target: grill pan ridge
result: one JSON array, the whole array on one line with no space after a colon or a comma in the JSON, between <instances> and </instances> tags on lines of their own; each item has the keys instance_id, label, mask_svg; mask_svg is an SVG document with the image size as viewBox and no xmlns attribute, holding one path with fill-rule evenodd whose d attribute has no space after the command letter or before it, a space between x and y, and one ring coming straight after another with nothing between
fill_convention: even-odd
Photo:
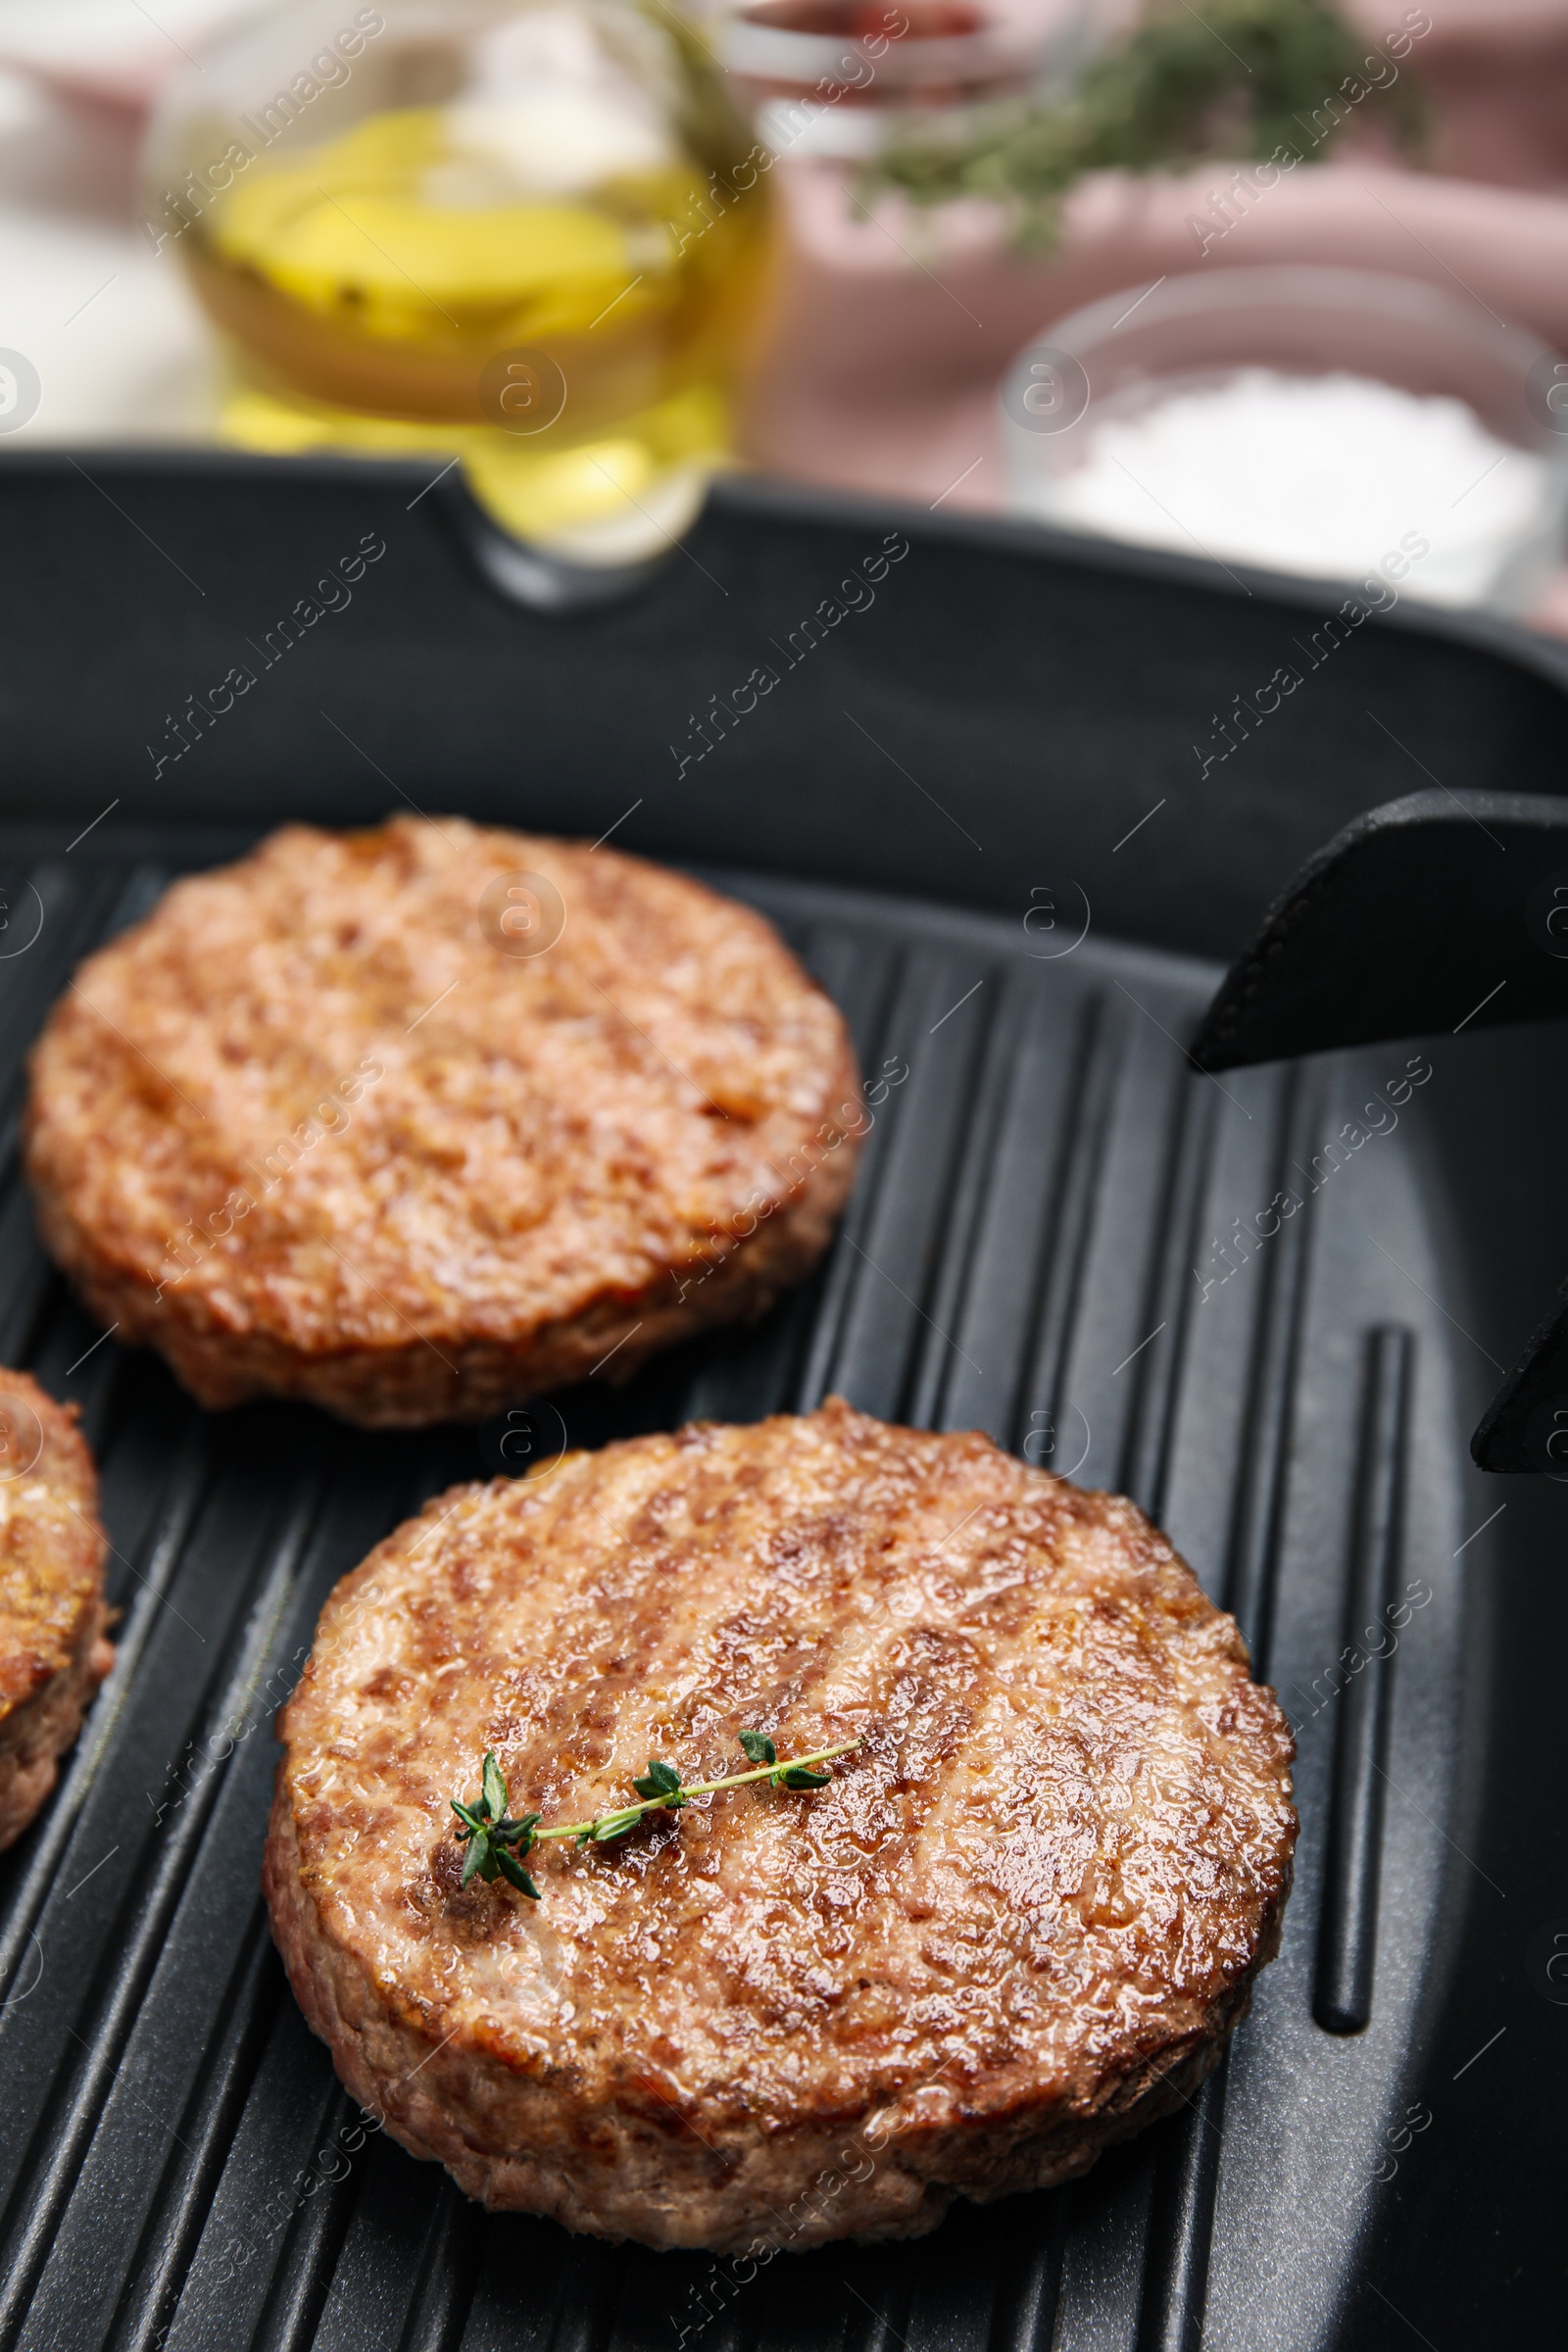
<instances>
[{"instance_id":1,"label":"grill pan ridge","mask_svg":"<svg viewBox=\"0 0 1568 2352\"><path fill-rule=\"evenodd\" d=\"M912 2247L822 2249L738 2280L733 2265L575 2240L542 2221L480 2215L441 2174L364 2129L287 1993L257 1891L276 1707L297 1675L324 1593L397 1521L453 1479L489 1474L472 1431L371 1436L290 1406L204 1416L152 1358L104 1343L40 1256L17 1167L22 1054L79 955L151 905L168 876L214 851L174 823L128 867L111 833L24 867L45 910L36 947L0 967L0 1356L76 1399L102 1466L120 1657L48 1808L0 1867L0 2352L1291 2352L1343 2339L1364 2246L1387 2211L1391 2134L1408 2109L1451 1963L1460 1710L1474 1493L1462 1456L1476 1380L1465 1338L1435 1299L1447 1248L1422 1097L1220 1283L1214 1243L1273 1200L1406 1056L1401 1047L1205 1079L1179 1051L1218 973L1200 960L1100 939L1050 961L1019 922L815 883L712 875L771 915L848 1013L867 1076L891 1073L839 1240L818 1274L754 1330L713 1335L654 1363L623 1390L561 1397L571 1443L814 1404L831 1389L887 1417L970 1428L1092 1485L1123 1486L1159 1521L1242 1628L1298 1728L1302 1835L1284 1945L1223 2068L1183 2112L1057 2192L956 2212ZM1428 1592L1394 1656L1339 1690L1324 1669L1414 1579Z\"/></svg>"}]
</instances>

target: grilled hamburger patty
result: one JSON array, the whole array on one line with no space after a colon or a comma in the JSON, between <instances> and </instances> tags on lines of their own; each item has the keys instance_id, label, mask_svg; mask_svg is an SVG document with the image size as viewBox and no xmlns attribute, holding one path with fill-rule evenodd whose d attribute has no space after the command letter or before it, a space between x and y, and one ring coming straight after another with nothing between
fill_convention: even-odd
<instances>
[{"instance_id":1,"label":"grilled hamburger patty","mask_svg":"<svg viewBox=\"0 0 1568 2352\"><path fill-rule=\"evenodd\" d=\"M958 2192L984 2199L1079 2174L1102 2147L1175 2105L1213 2065L1278 1937L1295 1836L1289 1729L1271 1692L1252 1683L1241 1635L1136 1506L1024 1466L978 1434L937 1436L887 1426L834 1399L809 1417L693 1427L566 1456L550 1476L455 1489L390 1536L329 1597L301 1685L279 1719L284 1745L264 1871L274 1933L302 2006L354 2094L476 2197L600 2234L717 2249L926 2231ZM484 1749L498 1752L513 1809L565 1824L624 1803L653 1756L694 1781L743 1768L738 1730L772 1734L782 1758L864 1735L817 1794L741 1788L655 1816L617 1846L539 1845L527 1859L542 1899L476 1878L464 1889L450 1797L474 1798Z\"/></svg>"},{"instance_id":2,"label":"grilled hamburger patty","mask_svg":"<svg viewBox=\"0 0 1568 2352\"><path fill-rule=\"evenodd\" d=\"M0 1851L11 1844L30 1822L57 1781L57 1757L74 1742L86 1707L113 1662L113 1647L103 1637L108 1618L101 1586L106 1542L97 1515L97 1483L89 1451L77 1429L75 1407L62 1407L24 1373L0 1369Z\"/></svg>"},{"instance_id":3,"label":"grilled hamburger patty","mask_svg":"<svg viewBox=\"0 0 1568 2352\"><path fill-rule=\"evenodd\" d=\"M224 1406L264 1392L302 1396L366 1424L483 1417L514 1397L606 1368L615 1377L699 1327L759 1312L823 1250L850 1185L863 1117L853 1052L841 1017L761 917L670 871L615 853L471 826L402 819L350 836L289 826L235 866L176 884L147 920L88 960L52 1015L32 1057L26 1159L46 1242L105 1324L159 1348L203 1404ZM509 876L544 876L545 891L508 905ZM550 896L565 926L543 953L515 954L547 938Z\"/></svg>"}]
</instances>

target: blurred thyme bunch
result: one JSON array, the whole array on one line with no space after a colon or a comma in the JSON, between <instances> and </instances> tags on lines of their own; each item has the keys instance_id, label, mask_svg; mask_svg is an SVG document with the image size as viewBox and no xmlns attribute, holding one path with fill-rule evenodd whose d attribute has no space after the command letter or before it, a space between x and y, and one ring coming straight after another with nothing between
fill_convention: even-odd
<instances>
[{"instance_id":1,"label":"blurred thyme bunch","mask_svg":"<svg viewBox=\"0 0 1568 2352\"><path fill-rule=\"evenodd\" d=\"M964 197L991 198L1012 213L1018 244L1039 253L1055 243L1063 195L1083 175L1096 171L1179 172L1208 160L1296 162L1326 151L1362 108L1382 116L1406 153L1418 151L1426 128L1423 102L1399 67L1323 0L1202 0L1200 13L1176 0L1154 0L1144 20L1119 45L1090 60L1065 102L1011 101L950 116L896 135L864 174L863 190L899 189L915 205L931 208ZM1400 31L1406 54L1412 36Z\"/></svg>"}]
</instances>

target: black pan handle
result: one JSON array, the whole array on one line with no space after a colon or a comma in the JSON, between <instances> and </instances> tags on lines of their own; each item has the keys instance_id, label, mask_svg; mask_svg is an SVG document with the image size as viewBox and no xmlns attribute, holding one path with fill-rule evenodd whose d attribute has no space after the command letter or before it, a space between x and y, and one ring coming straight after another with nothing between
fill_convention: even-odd
<instances>
[{"instance_id":1,"label":"black pan handle","mask_svg":"<svg viewBox=\"0 0 1568 2352\"><path fill-rule=\"evenodd\" d=\"M1390 802L1357 818L1302 866L1225 978L1189 1050L1195 1064L1207 1071L1390 1039L1568 1014L1568 798L1436 790Z\"/></svg>"},{"instance_id":2,"label":"black pan handle","mask_svg":"<svg viewBox=\"0 0 1568 2352\"><path fill-rule=\"evenodd\" d=\"M1568 1014L1568 798L1473 793L1460 796L1439 789L1386 804L1357 819L1306 863L1273 906L1207 1009L1189 1053L1205 1071L1376 1041ZM1473 1434L1471 1455L1483 1470L1568 1475L1568 1288L1566 1284Z\"/></svg>"}]
</instances>

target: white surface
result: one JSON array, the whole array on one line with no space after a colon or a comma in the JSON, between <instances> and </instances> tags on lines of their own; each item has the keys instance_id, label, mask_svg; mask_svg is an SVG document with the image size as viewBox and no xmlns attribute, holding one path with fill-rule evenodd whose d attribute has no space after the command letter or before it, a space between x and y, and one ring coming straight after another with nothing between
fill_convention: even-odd
<instances>
[{"instance_id":1,"label":"white surface","mask_svg":"<svg viewBox=\"0 0 1568 2352\"><path fill-rule=\"evenodd\" d=\"M184 68L203 41L266 4L268 0L158 0L155 14L138 5L138 0L0 0L0 65L24 68L67 89L78 90L128 107L142 107L172 74Z\"/></svg>"},{"instance_id":2,"label":"white surface","mask_svg":"<svg viewBox=\"0 0 1568 2352\"><path fill-rule=\"evenodd\" d=\"M1456 606L1487 599L1512 557L1551 514L1555 483L1545 460L1493 438L1466 404L1347 374L1300 377L1248 368L1210 386L1174 387L1138 413L1086 417L1072 438L1087 434L1081 464L1018 481L1017 504L1063 526L1326 578L1351 578L1394 561L1405 594ZM1065 453L1041 443L1045 464Z\"/></svg>"},{"instance_id":3,"label":"white surface","mask_svg":"<svg viewBox=\"0 0 1568 2352\"><path fill-rule=\"evenodd\" d=\"M213 428L216 368L213 343L171 244L156 255L134 220L138 123L106 110L66 103L22 76L0 73L0 347L23 352L42 379L39 408L29 422L0 439L0 454L47 443L206 438Z\"/></svg>"}]
</instances>

